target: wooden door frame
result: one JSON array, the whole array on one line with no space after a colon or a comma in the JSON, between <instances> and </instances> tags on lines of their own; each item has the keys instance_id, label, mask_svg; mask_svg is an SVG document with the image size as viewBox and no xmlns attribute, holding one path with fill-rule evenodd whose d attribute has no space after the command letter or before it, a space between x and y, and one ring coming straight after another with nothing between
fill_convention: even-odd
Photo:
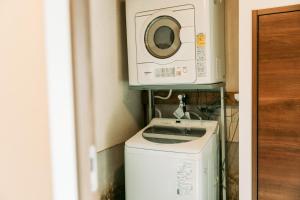
<instances>
[{"instance_id":1,"label":"wooden door frame","mask_svg":"<svg viewBox=\"0 0 300 200\"><path fill-rule=\"evenodd\" d=\"M258 200L258 159L257 161L258 155L258 140L257 142L258 136L258 75L258 35L259 17L263 15L267 15L274 14L283 13L287 12L300 11L300 4L288 6L272 8L257 10L253 10L252 13L252 200Z\"/></svg>"}]
</instances>

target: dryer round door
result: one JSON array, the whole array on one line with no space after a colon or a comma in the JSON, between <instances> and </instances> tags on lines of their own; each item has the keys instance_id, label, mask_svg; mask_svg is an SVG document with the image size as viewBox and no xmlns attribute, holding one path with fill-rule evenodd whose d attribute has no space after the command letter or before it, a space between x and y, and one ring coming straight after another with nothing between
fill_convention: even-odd
<instances>
[{"instance_id":1,"label":"dryer round door","mask_svg":"<svg viewBox=\"0 0 300 200\"><path fill-rule=\"evenodd\" d=\"M146 48L151 55L157 58L162 59L170 58L172 56L179 50L181 45L180 36L180 32L181 26L178 21L174 18L170 16L160 16L151 21L151 22L148 26L145 33L145 37L144 39Z\"/></svg>"}]
</instances>

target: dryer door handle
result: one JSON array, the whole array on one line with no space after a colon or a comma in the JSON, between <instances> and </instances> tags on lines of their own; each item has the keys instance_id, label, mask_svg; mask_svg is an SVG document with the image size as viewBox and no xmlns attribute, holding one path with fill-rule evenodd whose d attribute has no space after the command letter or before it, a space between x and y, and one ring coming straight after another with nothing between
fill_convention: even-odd
<instances>
[{"instance_id":1,"label":"dryer door handle","mask_svg":"<svg viewBox=\"0 0 300 200\"><path fill-rule=\"evenodd\" d=\"M195 41L195 28L193 27L182 27L180 30L180 41L183 43L194 43Z\"/></svg>"}]
</instances>

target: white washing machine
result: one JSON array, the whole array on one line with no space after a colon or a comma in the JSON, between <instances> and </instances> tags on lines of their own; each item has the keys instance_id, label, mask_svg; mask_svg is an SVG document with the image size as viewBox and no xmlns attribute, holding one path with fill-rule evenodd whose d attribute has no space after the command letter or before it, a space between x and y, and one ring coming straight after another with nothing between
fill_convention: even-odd
<instances>
[{"instance_id":1,"label":"white washing machine","mask_svg":"<svg viewBox=\"0 0 300 200\"><path fill-rule=\"evenodd\" d=\"M178 124L175 119L153 119L150 124L126 142L125 147L125 168L126 200L214 200L218 199L219 195L218 179L219 175L219 155L218 151L219 143L219 130L217 121L182 120Z\"/></svg>"},{"instance_id":2,"label":"white washing machine","mask_svg":"<svg viewBox=\"0 0 300 200\"><path fill-rule=\"evenodd\" d=\"M126 0L127 35L128 41L129 77L130 85L161 85L184 84L206 84L220 82L224 81L225 75L224 34L224 0Z\"/></svg>"}]
</instances>

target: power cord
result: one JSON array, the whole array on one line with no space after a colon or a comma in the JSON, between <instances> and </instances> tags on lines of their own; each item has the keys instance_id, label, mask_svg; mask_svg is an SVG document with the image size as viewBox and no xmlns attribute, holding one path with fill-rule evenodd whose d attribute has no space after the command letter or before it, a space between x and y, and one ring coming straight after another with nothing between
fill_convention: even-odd
<instances>
[{"instance_id":1,"label":"power cord","mask_svg":"<svg viewBox=\"0 0 300 200\"><path fill-rule=\"evenodd\" d=\"M173 89L169 90L169 92L167 96L166 97L158 96L154 96L154 98L161 99L162 100L166 100L170 98L172 94L173 90L171 90Z\"/></svg>"}]
</instances>

